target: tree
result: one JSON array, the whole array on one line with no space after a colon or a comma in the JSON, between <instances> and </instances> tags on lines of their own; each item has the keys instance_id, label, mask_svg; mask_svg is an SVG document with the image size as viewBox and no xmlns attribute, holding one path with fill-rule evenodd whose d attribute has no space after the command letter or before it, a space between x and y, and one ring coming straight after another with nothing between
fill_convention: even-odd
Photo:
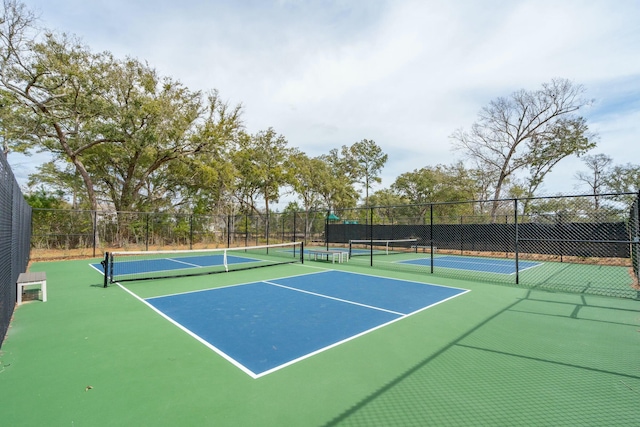
<instances>
[{"instance_id":1,"label":"tree","mask_svg":"<svg viewBox=\"0 0 640 427\"><path fill-rule=\"evenodd\" d=\"M414 215L422 218L430 208L428 204L433 203L455 201L464 201L473 199L476 193L476 186L468 171L461 162L450 166L440 165L426 167L402 174L398 177L391 187L394 191L413 205ZM438 210L443 210L440 206Z\"/></svg>"},{"instance_id":2,"label":"tree","mask_svg":"<svg viewBox=\"0 0 640 427\"><path fill-rule=\"evenodd\" d=\"M369 190L373 183L381 183L379 175L387 160L389 155L383 153L380 147L372 140L362 139L364 140L354 143L349 149L349 154L354 163L355 167L353 174L356 182L362 184L365 190L365 206L369 206Z\"/></svg>"},{"instance_id":3,"label":"tree","mask_svg":"<svg viewBox=\"0 0 640 427\"><path fill-rule=\"evenodd\" d=\"M102 115L106 108L103 94L108 89L106 76L113 59L107 54L93 54L76 40L65 35L57 36L49 32L41 42L24 40L26 27L17 28L10 24L8 29L4 25L2 31L2 63L0 67L0 80L3 90L7 91L21 107L18 111L28 113L21 121L13 120L13 124L20 125L22 129L13 131L13 136L24 135L22 143L40 147L52 153L55 157L72 163L84 181L91 208L98 209L93 180L83 163L83 155L97 145L112 141L105 133L110 122ZM6 18L5 22L19 22L19 17Z\"/></svg>"},{"instance_id":4,"label":"tree","mask_svg":"<svg viewBox=\"0 0 640 427\"><path fill-rule=\"evenodd\" d=\"M86 203L82 196L85 192L83 190L84 186L82 181L72 164L67 163L64 169L60 169L55 162L51 161L43 164L37 167L37 173L30 175L27 185L31 188L40 185L52 190L61 197L67 196L71 196L72 201L71 206L74 209L81 207L87 208Z\"/></svg>"},{"instance_id":5,"label":"tree","mask_svg":"<svg viewBox=\"0 0 640 427\"><path fill-rule=\"evenodd\" d=\"M605 174L604 180L604 184L608 191L616 193L635 193L633 194L619 197L630 205L637 196L637 195L640 190L640 165L636 165L629 163L622 165L617 165L609 169L609 173Z\"/></svg>"},{"instance_id":6,"label":"tree","mask_svg":"<svg viewBox=\"0 0 640 427\"><path fill-rule=\"evenodd\" d=\"M20 59L15 53L28 50L32 40L33 34L36 30L37 19L34 13L27 9L24 4L14 0L4 0L0 18L0 75L5 76L19 65L15 63ZM14 95L12 91L0 88L0 138L2 142L2 152L6 157L10 151L22 152L28 154L27 148L29 144L24 142L25 138L18 132L17 138L15 132L21 127L17 126L21 121L21 117L26 113Z\"/></svg>"},{"instance_id":7,"label":"tree","mask_svg":"<svg viewBox=\"0 0 640 427\"><path fill-rule=\"evenodd\" d=\"M596 135L590 132L585 120L581 117L567 119L563 118L558 120L557 126L553 127L548 134L548 141L541 143L533 142L530 146L530 150L527 156L527 162L529 166L529 177L526 179L527 185L526 197L533 197L536 191L543 182L546 175L551 171L553 167L563 159L571 155L581 155L585 153L596 146Z\"/></svg>"},{"instance_id":8,"label":"tree","mask_svg":"<svg viewBox=\"0 0 640 427\"><path fill-rule=\"evenodd\" d=\"M42 209L46 210L51 209L61 209L68 208L67 203L63 200L63 195L60 191L50 192L43 188L40 188L36 190L25 194L24 197L28 204L34 209Z\"/></svg>"},{"instance_id":9,"label":"tree","mask_svg":"<svg viewBox=\"0 0 640 427\"><path fill-rule=\"evenodd\" d=\"M291 153L288 159L287 165L288 175L288 181L292 188L294 193L298 195L302 203L303 210L307 212L320 208L323 202L322 191L325 184L333 178L328 164L321 158L310 158L304 153L296 150Z\"/></svg>"},{"instance_id":10,"label":"tree","mask_svg":"<svg viewBox=\"0 0 640 427\"><path fill-rule=\"evenodd\" d=\"M597 154L584 156L583 161L589 170L590 171L579 171L575 174L575 178L583 184L586 184L589 188L590 194L594 195L594 208L597 212L599 208L599 199L598 195L605 191L605 184L609 166L612 162L612 158L604 154Z\"/></svg>"},{"instance_id":11,"label":"tree","mask_svg":"<svg viewBox=\"0 0 640 427\"><path fill-rule=\"evenodd\" d=\"M479 168L489 171L494 178L491 215L495 218L503 188L508 179L522 169L531 168L532 174L530 184L531 188L537 188L544 177L559 160L573 154L581 154L592 148L594 144L588 134L583 119L574 113L591 103L581 97L585 90L582 85L576 85L565 79L555 79L548 83L543 84L541 89L534 91L521 90L513 93L509 98L501 97L490 102L488 106L482 108L477 122L472 125L470 132L458 130L453 133L454 149L462 151L468 158L474 160ZM559 142L563 143L560 150L556 146Z\"/></svg>"},{"instance_id":12,"label":"tree","mask_svg":"<svg viewBox=\"0 0 640 427\"><path fill-rule=\"evenodd\" d=\"M290 203L287 210L291 211L295 205L298 211L304 211L306 228L305 235L309 235L313 227L313 221L315 217L311 212L318 210L324 205L324 201L323 193L327 183L331 182L333 177L329 165L320 157L310 158L304 153L297 150L293 150L288 159L286 168L288 172L288 176L287 180L293 191L297 195L302 203L301 207L297 204Z\"/></svg>"},{"instance_id":13,"label":"tree","mask_svg":"<svg viewBox=\"0 0 640 427\"><path fill-rule=\"evenodd\" d=\"M179 82L162 76L146 64L134 59L117 60L108 52L95 54L74 37L46 31L41 39L27 38L32 21L25 10L11 1L5 4L5 15L0 28L1 54L0 81L3 99L11 99L10 118L0 113L0 119L12 124L12 136L23 149L34 148L49 152L57 166L48 171L68 173L67 167L71 164L84 183L88 207L96 211L101 197L120 211L169 205L177 200L171 184L186 180L175 179L178 168L171 168L171 164L215 152L241 125L239 118L240 107L231 108L219 101L217 91L206 95L191 91Z\"/></svg>"},{"instance_id":14,"label":"tree","mask_svg":"<svg viewBox=\"0 0 640 427\"><path fill-rule=\"evenodd\" d=\"M265 214L269 214L269 205L271 201L277 202L280 195L280 188L286 184L286 172L285 167L290 151L287 140L281 135L277 135L273 128L269 128L265 131L261 131L254 135L246 135L240 139L239 149L235 154L235 161L238 172L238 181L236 186L239 196L238 198L248 205L255 213L261 213L256 203L256 197L261 195L265 204Z\"/></svg>"},{"instance_id":15,"label":"tree","mask_svg":"<svg viewBox=\"0 0 640 427\"><path fill-rule=\"evenodd\" d=\"M341 150L335 149L330 150L329 154L318 157L328 165L331 178L326 180L321 187L321 192L327 209L334 211L351 208L355 207L359 196L354 187L354 171L358 168L354 160L349 154L349 147L343 146Z\"/></svg>"}]
</instances>

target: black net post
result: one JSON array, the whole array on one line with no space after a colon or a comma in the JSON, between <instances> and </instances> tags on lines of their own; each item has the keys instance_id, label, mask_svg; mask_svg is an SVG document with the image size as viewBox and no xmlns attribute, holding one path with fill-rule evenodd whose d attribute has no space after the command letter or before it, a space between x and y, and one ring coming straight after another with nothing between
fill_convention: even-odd
<instances>
[{"instance_id":1,"label":"black net post","mask_svg":"<svg viewBox=\"0 0 640 427\"><path fill-rule=\"evenodd\" d=\"M105 252L105 254L104 258L101 262L101 264L103 268L104 279L103 284L104 289L108 286L109 278L109 252Z\"/></svg>"}]
</instances>

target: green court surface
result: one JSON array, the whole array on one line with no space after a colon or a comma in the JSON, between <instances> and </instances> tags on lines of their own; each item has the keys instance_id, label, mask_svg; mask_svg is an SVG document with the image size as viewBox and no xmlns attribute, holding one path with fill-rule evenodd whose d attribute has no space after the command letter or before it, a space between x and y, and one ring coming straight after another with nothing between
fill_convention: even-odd
<instances>
[{"instance_id":1,"label":"green court surface","mask_svg":"<svg viewBox=\"0 0 640 427\"><path fill-rule=\"evenodd\" d=\"M575 293L564 293L371 268L356 263L338 264L314 262L188 278L130 282L123 286L142 297L271 279L330 268L462 288L471 291L259 378L254 379L173 324L119 286L102 287L102 276L88 265L96 260L35 263L29 271L47 271L48 302L32 301L17 307L0 355L1 424L8 426L187 426L420 426L439 425L536 426L636 426L640 424L640 301Z\"/></svg>"}]
</instances>

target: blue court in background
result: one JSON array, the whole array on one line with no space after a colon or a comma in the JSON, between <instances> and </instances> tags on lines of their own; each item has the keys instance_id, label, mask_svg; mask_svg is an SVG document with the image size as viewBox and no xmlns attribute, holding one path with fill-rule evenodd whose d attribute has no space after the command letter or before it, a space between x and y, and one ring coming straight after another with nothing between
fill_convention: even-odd
<instances>
[{"instance_id":1,"label":"blue court in background","mask_svg":"<svg viewBox=\"0 0 640 427\"><path fill-rule=\"evenodd\" d=\"M252 376L257 378L335 345L449 299L467 292L468 290L338 271L321 272L188 293L149 298L145 301L166 317L195 336Z\"/></svg>"},{"instance_id":2,"label":"blue court in background","mask_svg":"<svg viewBox=\"0 0 640 427\"><path fill-rule=\"evenodd\" d=\"M446 268L503 274L516 274L516 269L515 259L498 259L488 258L468 257L449 255L440 255L433 258L434 268ZM431 257L399 261L399 263L429 266L431 265ZM538 266L540 263L529 261L518 261L518 267L519 271Z\"/></svg>"}]
</instances>

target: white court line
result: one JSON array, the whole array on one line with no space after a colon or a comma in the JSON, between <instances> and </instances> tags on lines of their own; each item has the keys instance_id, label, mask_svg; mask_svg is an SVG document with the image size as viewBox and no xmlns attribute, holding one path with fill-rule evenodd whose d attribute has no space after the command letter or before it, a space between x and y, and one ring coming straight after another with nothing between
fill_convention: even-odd
<instances>
[{"instance_id":1,"label":"white court line","mask_svg":"<svg viewBox=\"0 0 640 427\"><path fill-rule=\"evenodd\" d=\"M158 309L144 299L140 297L119 283L116 282L117 285L135 298L149 307L154 311L174 325L191 336L204 345L215 352L250 376L255 379L259 377L258 375L212 344L193 332Z\"/></svg>"},{"instance_id":2,"label":"white court line","mask_svg":"<svg viewBox=\"0 0 640 427\"><path fill-rule=\"evenodd\" d=\"M372 309L397 315L404 316L407 314L378 307L339 298L304 290L297 288L291 287L268 281L261 281L264 283L275 286L287 289L320 297L338 301L343 302L354 305Z\"/></svg>"},{"instance_id":3,"label":"white court line","mask_svg":"<svg viewBox=\"0 0 640 427\"><path fill-rule=\"evenodd\" d=\"M338 270L328 269L323 268L323 271L282 277L283 278L297 277L315 274L319 274L329 271L337 271L348 275L352 274L357 275L367 276L427 285L432 286L455 289L463 291L457 294L441 300L410 313L406 314L391 311L380 308L357 303L332 297L326 295L316 294L321 297L333 299L373 309L387 312L398 315L398 317L387 322L375 326L371 328L299 357L257 374L212 344L162 312L143 298L140 297L130 290L116 282L119 287L149 307L154 311L173 324L222 357L254 379L262 377L294 364L308 358L379 329L452 299L470 292L470 290L454 287L426 283L403 279L392 278L370 274L355 273ZM212 290L235 286L247 285L259 283L264 283L300 292L314 294L310 292L281 285L267 281L259 281L208 289ZM184 292L184 293L201 292L201 290ZM162 296L158 297L149 297L149 299L165 297Z\"/></svg>"},{"instance_id":4,"label":"white court line","mask_svg":"<svg viewBox=\"0 0 640 427\"><path fill-rule=\"evenodd\" d=\"M354 335L302 356L258 374L253 378L258 378L269 374L308 358L330 349L338 346L355 339L399 321L447 301L470 292L469 290L451 287L453 289L458 289L464 292L462 292L419 309L411 313L403 315L384 323L378 325ZM408 280L403 280L412 283L421 283ZM374 277L380 277L385 278L384 276L368 275ZM348 273L351 274L360 274L358 273ZM441 286L439 285L429 285L432 286ZM392 280L397 280L395 279L386 278Z\"/></svg>"},{"instance_id":5,"label":"white court line","mask_svg":"<svg viewBox=\"0 0 640 427\"><path fill-rule=\"evenodd\" d=\"M197 268L201 268L204 266L196 264L183 261L178 260L180 259L170 258L160 258L160 260L164 259L170 261L172 261L178 263L183 264ZM220 265L222 265L221 263Z\"/></svg>"}]
</instances>

